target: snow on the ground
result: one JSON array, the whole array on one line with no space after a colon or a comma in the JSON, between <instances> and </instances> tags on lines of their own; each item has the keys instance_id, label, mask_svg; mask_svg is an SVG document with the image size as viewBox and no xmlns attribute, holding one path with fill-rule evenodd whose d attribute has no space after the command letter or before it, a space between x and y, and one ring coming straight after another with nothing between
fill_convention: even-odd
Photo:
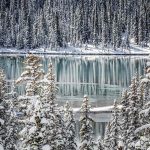
<instances>
[{"instance_id":1,"label":"snow on the ground","mask_svg":"<svg viewBox=\"0 0 150 150\"><path fill-rule=\"evenodd\" d=\"M3 146L0 144L0 150L4 150Z\"/></svg>"},{"instance_id":2,"label":"snow on the ground","mask_svg":"<svg viewBox=\"0 0 150 150\"><path fill-rule=\"evenodd\" d=\"M50 150L51 149L49 145L44 145L42 148L42 150Z\"/></svg>"},{"instance_id":3,"label":"snow on the ground","mask_svg":"<svg viewBox=\"0 0 150 150\"><path fill-rule=\"evenodd\" d=\"M114 106L107 106L103 107L98 107L92 108L91 107L90 112L111 112L112 111ZM75 112L79 112L80 110L80 108L73 108L74 113ZM120 105L118 105L119 110L122 106Z\"/></svg>"},{"instance_id":4,"label":"snow on the ground","mask_svg":"<svg viewBox=\"0 0 150 150\"><path fill-rule=\"evenodd\" d=\"M54 50L52 50L49 48L39 48L32 50L18 50L14 48L0 48L0 53L4 53L2 52L9 53L22 53L22 54L30 52L33 53L38 53L44 54L42 53L51 54L71 54L69 55L76 54L94 54L115 54L113 55L120 54L138 54L150 54L150 43L148 47L141 47L137 45L132 43L131 45L130 43L130 50L120 48L115 51L112 47L105 48L101 46L98 46L96 47L92 45L84 45L81 47L74 47L68 44L67 48L58 48Z\"/></svg>"}]
</instances>

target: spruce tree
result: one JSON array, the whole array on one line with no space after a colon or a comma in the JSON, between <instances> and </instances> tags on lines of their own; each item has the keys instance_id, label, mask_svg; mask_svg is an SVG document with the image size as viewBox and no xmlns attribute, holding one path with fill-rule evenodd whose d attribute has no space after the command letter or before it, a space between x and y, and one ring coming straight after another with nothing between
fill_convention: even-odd
<instances>
[{"instance_id":1,"label":"spruce tree","mask_svg":"<svg viewBox=\"0 0 150 150\"><path fill-rule=\"evenodd\" d=\"M90 118L89 114L90 110L90 106L88 102L88 97L86 96L85 95L83 101L80 111L81 114L80 121L81 126L80 131L80 145L79 149L82 150L94 150L95 144L92 134L93 134L91 122L94 121Z\"/></svg>"},{"instance_id":2,"label":"spruce tree","mask_svg":"<svg viewBox=\"0 0 150 150\"><path fill-rule=\"evenodd\" d=\"M67 101L64 107L64 120L67 132L67 150L75 150L77 149L76 138L75 123L74 117L73 115L73 111L68 102Z\"/></svg>"},{"instance_id":3,"label":"spruce tree","mask_svg":"<svg viewBox=\"0 0 150 150\"><path fill-rule=\"evenodd\" d=\"M128 149L132 149L131 150L135 149L135 144L138 139L138 138L134 131L140 126L139 115L139 111L141 110L138 110L142 107L140 102L139 101L137 93L138 83L139 85L137 78L138 77L134 77L131 82L131 84L129 88L130 91L128 99L129 101L129 107L127 108L128 114L129 123L127 133L127 140L126 138Z\"/></svg>"},{"instance_id":4,"label":"spruce tree","mask_svg":"<svg viewBox=\"0 0 150 150\"><path fill-rule=\"evenodd\" d=\"M120 130L119 126L120 128L119 119L119 110L118 110L116 101L115 99L113 112L112 114L112 118L108 127L109 128L109 132L107 132L108 136L107 134L106 137L104 139L104 146L106 150L110 149L111 150L116 150L118 148L119 134Z\"/></svg>"},{"instance_id":5,"label":"spruce tree","mask_svg":"<svg viewBox=\"0 0 150 150\"><path fill-rule=\"evenodd\" d=\"M41 93L41 98L42 108L40 109L42 117L41 124L43 119L43 125L42 125L44 129L44 139L45 143L44 144L49 146L52 150L57 150L66 149L66 141L67 139L66 134L66 130L62 114L56 103L56 96L58 89L55 82L55 76L53 72L53 67L51 63L49 66L49 68L47 74L45 75L43 80L41 80L40 87L42 88ZM44 122L46 120L47 120L45 123L44 125Z\"/></svg>"},{"instance_id":6,"label":"spruce tree","mask_svg":"<svg viewBox=\"0 0 150 150\"><path fill-rule=\"evenodd\" d=\"M150 125L150 121L149 116L150 112L149 105L150 107L149 96L150 82L149 73L150 69L149 68L149 63L148 61L146 69L146 73L144 77L142 78L140 83L140 87L142 87L142 97L143 101L142 106L139 113L140 121L140 125L136 130L135 132L136 134L139 138L139 139L136 144L136 146L144 150L148 149L150 146L150 139L149 141L150 137L149 134L150 130L149 129Z\"/></svg>"},{"instance_id":7,"label":"spruce tree","mask_svg":"<svg viewBox=\"0 0 150 150\"><path fill-rule=\"evenodd\" d=\"M15 91L15 86L13 81L12 84L12 85L10 93L7 93L6 96L5 105L6 103L5 107L7 116L7 131L9 131L7 135L7 138L4 140L6 141L5 148L6 150L8 149L17 150L18 134L19 128L18 130L19 126L19 125L18 121L16 117L15 106L15 102L17 99L17 93Z\"/></svg>"},{"instance_id":8,"label":"spruce tree","mask_svg":"<svg viewBox=\"0 0 150 150\"><path fill-rule=\"evenodd\" d=\"M119 138L119 142L124 144L121 145L123 146L120 145L119 147L123 147L121 148L127 149L127 139L128 137L127 132L129 124L129 116L128 112L129 102L128 98L129 94L127 90L125 90L122 95L121 100L121 104L122 106L120 112L120 116L119 120L120 124L120 132L121 138Z\"/></svg>"},{"instance_id":9,"label":"spruce tree","mask_svg":"<svg viewBox=\"0 0 150 150\"><path fill-rule=\"evenodd\" d=\"M13 114L12 113L13 109L12 111L11 103L8 103L14 100L12 98L8 100L8 95L6 85L6 79L4 74L2 70L0 70L0 142L1 148L5 150L9 150L10 149L15 150L17 149L16 145L17 141L17 133L15 123L15 119ZM12 93L11 94L12 96Z\"/></svg>"},{"instance_id":10,"label":"spruce tree","mask_svg":"<svg viewBox=\"0 0 150 150\"><path fill-rule=\"evenodd\" d=\"M102 141L101 135L98 139L97 148L97 150L104 150L103 139Z\"/></svg>"},{"instance_id":11,"label":"spruce tree","mask_svg":"<svg viewBox=\"0 0 150 150\"><path fill-rule=\"evenodd\" d=\"M2 70L0 70L0 148L2 148L2 150L4 149L5 145L5 141L7 130L5 125L6 123L6 115L4 102L5 100L6 84L5 78L4 74Z\"/></svg>"},{"instance_id":12,"label":"spruce tree","mask_svg":"<svg viewBox=\"0 0 150 150\"><path fill-rule=\"evenodd\" d=\"M30 138L35 131L39 130L39 129L36 122L36 118L38 118L38 109L40 106L40 101L39 92L38 94L39 89L38 87L39 81L42 77L43 76L43 72L41 69L40 58L34 55L30 54L29 54L26 59L25 63L26 65L25 70L17 80L16 82L17 84L21 83L25 83L26 84L25 95L19 96L18 98L17 111L22 114L20 115L22 116L18 117L18 118L20 122L20 128L22 129L19 134L20 136L19 148L22 149L32 149L30 148L36 149L36 145L35 147L34 142L36 143L37 142L37 138L39 141L41 137L36 138L36 136L31 143Z\"/></svg>"}]
</instances>

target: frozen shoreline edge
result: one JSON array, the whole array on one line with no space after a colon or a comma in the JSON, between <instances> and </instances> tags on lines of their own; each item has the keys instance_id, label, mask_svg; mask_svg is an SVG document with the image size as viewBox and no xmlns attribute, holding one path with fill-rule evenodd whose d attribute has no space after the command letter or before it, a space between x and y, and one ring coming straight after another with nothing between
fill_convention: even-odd
<instances>
[{"instance_id":1,"label":"frozen shoreline edge","mask_svg":"<svg viewBox=\"0 0 150 150\"><path fill-rule=\"evenodd\" d=\"M27 52L12 52L4 51L0 51L0 55L26 55L30 53L38 55L98 55L107 56L111 55L110 56L114 55L123 56L141 56L139 55L144 56L148 56L150 53L122 53L124 54L120 53L79 53L65 52L31 52L33 51Z\"/></svg>"}]
</instances>

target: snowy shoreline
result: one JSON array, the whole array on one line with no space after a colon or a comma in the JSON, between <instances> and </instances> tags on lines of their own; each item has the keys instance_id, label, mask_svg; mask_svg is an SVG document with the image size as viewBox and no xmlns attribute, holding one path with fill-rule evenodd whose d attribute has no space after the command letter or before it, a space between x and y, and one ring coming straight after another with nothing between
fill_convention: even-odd
<instances>
[{"instance_id":1,"label":"snowy shoreline","mask_svg":"<svg viewBox=\"0 0 150 150\"><path fill-rule=\"evenodd\" d=\"M139 55L143 56L147 56L150 54L148 53L129 53L131 54L127 53L123 54L119 53L114 54L116 53L79 53L65 52L60 52L62 53L58 52L59 53L55 52L34 52L30 51L29 53L30 53L38 55L97 55L102 56L100 55L105 56L111 56L115 55L122 56L141 56ZM0 55L24 55L28 54L28 52L16 52L0 51Z\"/></svg>"},{"instance_id":2,"label":"snowy shoreline","mask_svg":"<svg viewBox=\"0 0 150 150\"><path fill-rule=\"evenodd\" d=\"M150 53L150 46L146 47L139 47L138 45L132 44L130 45L130 49L123 49L119 48L115 50L114 51L111 47L105 48L98 46L100 47L96 47L92 45L85 46L79 47L68 46L67 48L58 48L54 50L52 50L49 48L45 48L31 49L27 49L19 50L15 48L0 48L0 55L10 54L15 55L25 55L29 53L31 53L39 55L116 55L125 56L136 55L136 56L140 55L144 56L145 55L149 55Z\"/></svg>"}]
</instances>

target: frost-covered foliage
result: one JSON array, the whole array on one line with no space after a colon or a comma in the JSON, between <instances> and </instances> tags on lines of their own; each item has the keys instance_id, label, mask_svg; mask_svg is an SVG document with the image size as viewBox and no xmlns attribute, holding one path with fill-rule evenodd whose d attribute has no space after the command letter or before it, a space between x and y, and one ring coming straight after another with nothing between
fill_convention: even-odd
<instances>
[{"instance_id":1,"label":"frost-covered foliage","mask_svg":"<svg viewBox=\"0 0 150 150\"><path fill-rule=\"evenodd\" d=\"M104 144L105 150L114 150L118 148L119 134L120 129L119 126L120 128L119 121L119 111L117 107L117 103L115 99L113 112L112 114L112 118L110 124L108 124L107 129L108 127L106 134L105 133Z\"/></svg>"},{"instance_id":2,"label":"frost-covered foliage","mask_svg":"<svg viewBox=\"0 0 150 150\"><path fill-rule=\"evenodd\" d=\"M9 94L12 96L8 97L8 95L6 85L6 79L4 74L2 70L0 70L0 148L6 150L10 150L10 149L14 150L18 149L16 148L17 134L16 128L14 115L12 111L13 111L13 104L12 106L13 97L12 99L13 93Z\"/></svg>"},{"instance_id":3,"label":"frost-covered foliage","mask_svg":"<svg viewBox=\"0 0 150 150\"><path fill-rule=\"evenodd\" d=\"M58 150L65 149L66 147L66 138L67 140L66 134L66 130L62 115L62 114L56 103L56 94L58 90L58 89L55 82L55 76L53 73L53 67L51 63L49 66L49 68L47 73L44 77L43 80L40 81L40 85L41 89L40 93L42 106L40 110L41 112L42 118L41 123L44 125L42 125L44 128L44 145L49 145L50 149ZM42 122L43 120L43 124Z\"/></svg>"},{"instance_id":4,"label":"frost-covered foliage","mask_svg":"<svg viewBox=\"0 0 150 150\"><path fill-rule=\"evenodd\" d=\"M140 105L137 93L138 83L137 77L134 77L131 82L131 84L129 88L129 90L130 90L128 99L129 101L129 107L127 108L128 114L128 119L129 121L127 133L127 140L126 138L128 145L127 143L128 148L132 150L133 148L134 150L134 145L138 138L136 134L135 133L136 127L137 129L140 125L139 116L139 110L142 106Z\"/></svg>"},{"instance_id":5,"label":"frost-covered foliage","mask_svg":"<svg viewBox=\"0 0 150 150\"><path fill-rule=\"evenodd\" d=\"M17 81L18 82L23 82L24 80L27 82L26 87L26 95L24 96L19 97L20 102L18 106L20 105L20 109L23 109L24 115L20 117L20 122L24 124L22 129L19 134L20 135L19 148L19 149L24 150L39 150L37 149L45 150L43 149L52 150L65 150L66 148L66 141L67 139L66 134L66 130L61 111L55 103L56 99L57 88L55 82L55 76L53 72L52 64L49 65L48 73L43 76L43 72L40 69L41 65L38 63L40 62L38 57L31 55L30 54L26 61L29 65L26 66L27 72L25 69L25 71Z\"/></svg>"},{"instance_id":6,"label":"frost-covered foliage","mask_svg":"<svg viewBox=\"0 0 150 150\"><path fill-rule=\"evenodd\" d=\"M112 45L115 49L118 47L129 47L130 39L133 38L135 43L146 47L149 40L150 33L149 18L149 0L143 0L145 1L137 0L119 0L115 1L111 0L105 0L101 1L97 0L50 0L34 0L30 1L18 0L1 0L0 6L1 10L0 15L1 16L0 23L0 47L14 47L27 49L32 48L43 47L50 48L65 47L69 42L73 45L78 46L82 44L92 44L96 46L102 43L103 46L107 46Z\"/></svg>"},{"instance_id":7,"label":"frost-covered foliage","mask_svg":"<svg viewBox=\"0 0 150 150\"><path fill-rule=\"evenodd\" d=\"M150 76L149 78L150 68L149 63L146 64L148 64L146 68L146 74L142 77L139 79L137 75L132 79L131 84L128 90L124 91L121 98L121 103L120 101L121 106L119 110L120 115L116 118L119 122L120 123L116 126L119 128L118 136L114 139L117 140L118 145L118 149L132 150L146 150L150 148L150 120L149 115L150 117L150 108L149 110L150 104L150 98L149 94L150 88ZM106 132L104 140L104 149L110 149L110 146L112 142L113 144L113 140L112 139L110 143L108 139L111 137L111 125L113 122L112 120L108 125L106 129ZM115 148L115 144L114 146L113 146L115 150L117 147ZM116 127L112 128L115 129L115 128Z\"/></svg>"},{"instance_id":8,"label":"frost-covered foliage","mask_svg":"<svg viewBox=\"0 0 150 150\"><path fill-rule=\"evenodd\" d=\"M43 70L41 68L42 66L40 61L42 60L37 56L32 54L29 54L29 56L28 54L24 63L26 65L24 70L20 77L16 80L17 85L18 84L23 83L21 84L25 83L26 85L26 95L28 96L32 96L38 93L38 91L37 86L40 79L42 79L43 75Z\"/></svg>"},{"instance_id":9,"label":"frost-covered foliage","mask_svg":"<svg viewBox=\"0 0 150 150\"><path fill-rule=\"evenodd\" d=\"M102 141L101 135L98 139L97 146L97 150L104 150L103 139Z\"/></svg>"},{"instance_id":10,"label":"frost-covered foliage","mask_svg":"<svg viewBox=\"0 0 150 150\"><path fill-rule=\"evenodd\" d=\"M21 77L20 77L16 80L16 84L25 84L26 89L25 90L25 95L22 95L18 97L18 110L16 110L18 114L18 116L22 118L24 115L29 116L31 115L30 112L33 108L36 103L36 99L40 97L38 95L39 90L38 85L41 78L42 80L43 72L41 69L40 58L37 56L30 54L26 57L25 63L26 67L25 65L25 69L21 75Z\"/></svg>"},{"instance_id":11,"label":"frost-covered foliage","mask_svg":"<svg viewBox=\"0 0 150 150\"><path fill-rule=\"evenodd\" d=\"M127 149L127 140L126 140L128 137L127 133L128 134L129 119L129 115L128 112L129 102L128 98L129 94L127 91L126 89L125 92L124 90L121 98L121 104L122 106L120 112L120 133L121 135L119 139L119 143L123 143L118 145L119 148L124 147L122 148Z\"/></svg>"},{"instance_id":12,"label":"frost-covered foliage","mask_svg":"<svg viewBox=\"0 0 150 150\"><path fill-rule=\"evenodd\" d=\"M7 133L7 130L5 125L6 121L6 115L4 103L5 99L6 86L5 77L1 69L0 71L0 145L2 149L2 150L4 149L6 134L4 133Z\"/></svg>"},{"instance_id":13,"label":"frost-covered foliage","mask_svg":"<svg viewBox=\"0 0 150 150\"><path fill-rule=\"evenodd\" d=\"M79 149L82 150L94 150L95 146L95 143L93 137L93 133L92 126L91 124L93 120L91 119L89 115L90 109L89 100L88 102L88 97L86 96L85 95L83 101L80 111L81 114L80 121L81 126L80 131L80 145Z\"/></svg>"},{"instance_id":14,"label":"frost-covered foliage","mask_svg":"<svg viewBox=\"0 0 150 150\"><path fill-rule=\"evenodd\" d=\"M148 102L144 105L143 110L140 111L141 126L140 127L136 129L135 133L139 136L140 139L139 140L136 144L136 146L138 145L140 149L141 148L143 150L147 150L150 146L150 116L149 118L150 114L150 101ZM138 144L139 142L140 144L139 146Z\"/></svg>"},{"instance_id":15,"label":"frost-covered foliage","mask_svg":"<svg viewBox=\"0 0 150 150\"><path fill-rule=\"evenodd\" d=\"M37 143L39 143L40 139L41 139L41 135L38 135L38 134L33 136L33 135L35 130L36 132L39 128L39 119L40 119L38 115L39 115L40 101L40 97L38 91L39 91L38 88L39 80L42 79L43 73L43 72L41 69L40 58L34 55L30 54L29 54L26 59L25 63L26 65L25 70L17 80L16 82L17 84L21 83L25 83L26 85L26 89L24 97L23 95L18 97L18 107L16 111L21 114L18 118L21 124L20 127L22 129L19 134L20 138L19 144L19 148L23 150L24 149L36 149ZM32 136L34 137L33 139Z\"/></svg>"},{"instance_id":16,"label":"frost-covered foliage","mask_svg":"<svg viewBox=\"0 0 150 150\"><path fill-rule=\"evenodd\" d=\"M145 75L141 80L141 85L143 85L143 106L139 114L140 119L140 123L141 123L140 127L136 129L135 133L139 136L139 139L136 144L136 147L141 149L142 150L148 150L146 149L150 148L150 116L149 118L150 114L150 99L149 95L150 89L150 74L149 76L150 70L150 65L148 61L147 65L146 70L145 69L146 73Z\"/></svg>"},{"instance_id":17,"label":"frost-covered foliage","mask_svg":"<svg viewBox=\"0 0 150 150\"><path fill-rule=\"evenodd\" d=\"M75 150L77 149L76 138L75 123L74 117L73 115L73 111L68 102L67 101L64 107L64 119L66 128L67 136L67 150Z\"/></svg>"},{"instance_id":18,"label":"frost-covered foliage","mask_svg":"<svg viewBox=\"0 0 150 150\"><path fill-rule=\"evenodd\" d=\"M119 110L118 108L119 115L116 115L115 111L117 107L114 107L113 116L115 113L115 119L110 122L107 127L106 130L104 141L104 150L112 149L113 150L121 149L130 150L147 150L150 146L150 133L150 121L149 117L150 113L149 89L150 89L149 82L149 77L148 73L149 71L149 67L147 67L146 70L146 76L142 77L139 79L137 75L132 79L131 84L128 90L125 90L122 95L120 105L121 103L121 106ZM112 135L116 135L115 133L118 133L117 136L112 136L115 138L111 139ZM112 130L113 131L117 131L118 132L113 132L115 134L112 134ZM115 125L112 127L113 123Z\"/></svg>"}]
</instances>

